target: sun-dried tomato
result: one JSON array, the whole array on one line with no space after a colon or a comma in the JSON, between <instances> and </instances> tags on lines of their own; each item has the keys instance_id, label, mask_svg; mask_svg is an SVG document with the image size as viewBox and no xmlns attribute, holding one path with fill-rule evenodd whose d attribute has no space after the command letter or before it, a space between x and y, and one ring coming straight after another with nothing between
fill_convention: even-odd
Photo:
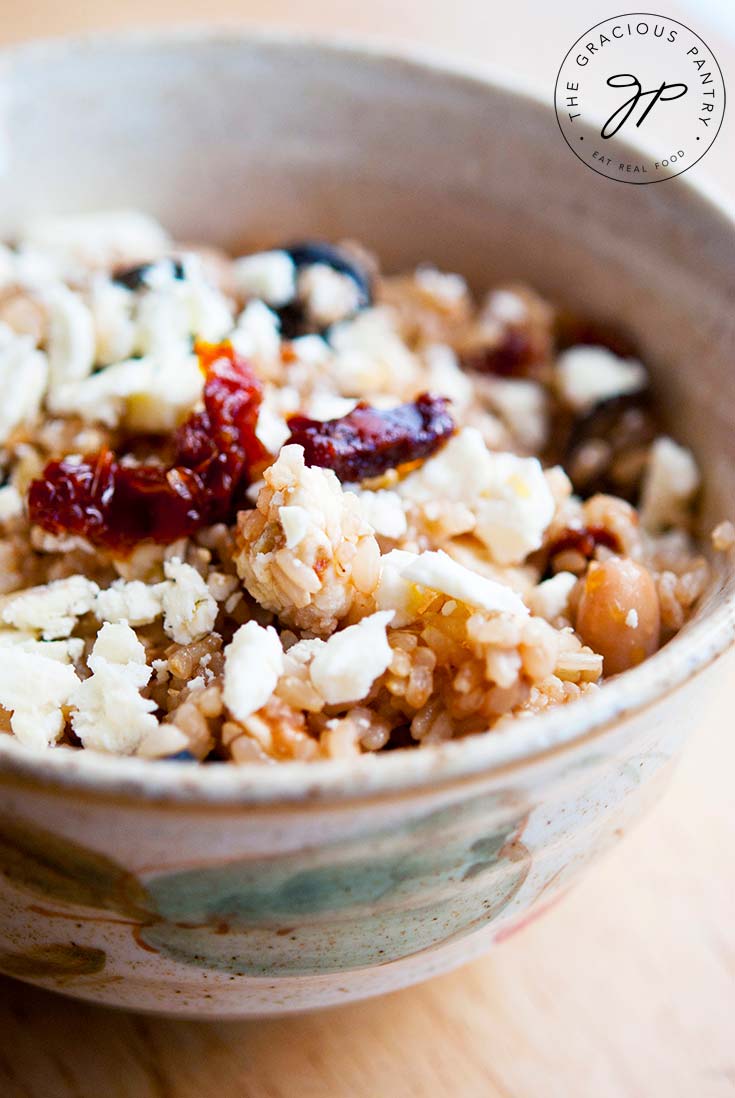
<instances>
[{"instance_id":1,"label":"sun-dried tomato","mask_svg":"<svg viewBox=\"0 0 735 1098\"><path fill-rule=\"evenodd\" d=\"M289 419L291 435L288 441L304 447L306 465L331 468L341 481L352 482L380 475L397 466L428 456L436 451L454 432L454 423L449 411L447 398L425 393L413 401L385 411L361 402L346 416L324 422L297 415Z\"/></svg>"},{"instance_id":2,"label":"sun-dried tomato","mask_svg":"<svg viewBox=\"0 0 735 1098\"><path fill-rule=\"evenodd\" d=\"M30 484L29 509L31 520L52 533L81 535L93 543L123 553L144 539L166 544L212 523L232 520L252 468L268 455L255 433L262 394L261 385L247 364L228 343L218 345L198 344L196 348L205 377L204 410L192 414L172 436L170 463L135 463L106 450L81 458L65 458L48 463L41 478Z\"/></svg>"},{"instance_id":3,"label":"sun-dried tomato","mask_svg":"<svg viewBox=\"0 0 735 1098\"><path fill-rule=\"evenodd\" d=\"M621 548L618 538L613 532L601 526L583 526L578 528L569 527L562 531L554 540L548 548L549 556L554 556L565 551L575 551L588 559L592 558L598 546L603 546L618 554Z\"/></svg>"}]
</instances>

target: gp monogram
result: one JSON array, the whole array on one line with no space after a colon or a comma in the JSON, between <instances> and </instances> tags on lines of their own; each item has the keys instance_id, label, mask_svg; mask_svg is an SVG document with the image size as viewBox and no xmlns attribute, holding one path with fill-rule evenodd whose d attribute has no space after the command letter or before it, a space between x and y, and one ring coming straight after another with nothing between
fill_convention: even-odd
<instances>
[{"instance_id":1,"label":"gp monogram","mask_svg":"<svg viewBox=\"0 0 735 1098\"><path fill-rule=\"evenodd\" d=\"M725 89L722 74L714 54L699 36L678 21L642 12L613 17L591 28L575 42L563 60L555 85L555 108L560 129L569 147L584 164L608 178L642 185L671 178L693 166L708 151L720 131L725 109Z\"/></svg>"}]
</instances>

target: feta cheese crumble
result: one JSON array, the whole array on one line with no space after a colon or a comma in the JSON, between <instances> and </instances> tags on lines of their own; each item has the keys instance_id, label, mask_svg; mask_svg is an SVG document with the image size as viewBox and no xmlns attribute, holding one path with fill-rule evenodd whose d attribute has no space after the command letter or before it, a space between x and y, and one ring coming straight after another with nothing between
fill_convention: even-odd
<instances>
[{"instance_id":1,"label":"feta cheese crumble","mask_svg":"<svg viewBox=\"0 0 735 1098\"><path fill-rule=\"evenodd\" d=\"M142 696L140 692L149 682L153 669L146 664L145 650L132 628L123 623L115 624L105 623L100 630L87 663L93 675L78 684L68 700L74 711L71 718L74 731L85 747L105 752L125 755L134 753L145 738L157 730L158 722L154 714L156 703Z\"/></svg>"},{"instance_id":2,"label":"feta cheese crumble","mask_svg":"<svg viewBox=\"0 0 735 1098\"><path fill-rule=\"evenodd\" d=\"M236 260L233 265L233 276L237 292L243 297L259 299L269 306L277 308L292 302L296 292L296 270L293 261L287 252L279 250L251 254Z\"/></svg>"},{"instance_id":3,"label":"feta cheese crumble","mask_svg":"<svg viewBox=\"0 0 735 1098\"><path fill-rule=\"evenodd\" d=\"M164 574L171 583L163 585L162 600L164 615L164 631L178 644L189 644L213 630L218 611L218 606L205 581L192 566L183 562L177 557L164 563Z\"/></svg>"},{"instance_id":4,"label":"feta cheese crumble","mask_svg":"<svg viewBox=\"0 0 735 1098\"><path fill-rule=\"evenodd\" d=\"M234 718L242 722L265 705L272 694L283 670L283 651L278 635L273 627L262 627L252 620L239 627L225 652L224 703Z\"/></svg>"},{"instance_id":5,"label":"feta cheese crumble","mask_svg":"<svg viewBox=\"0 0 735 1098\"><path fill-rule=\"evenodd\" d=\"M25 226L22 236L25 245L67 262L94 267L150 259L165 252L171 245L170 239L162 227L152 217L137 211L120 210L60 216L46 216L34 219Z\"/></svg>"},{"instance_id":6,"label":"feta cheese crumble","mask_svg":"<svg viewBox=\"0 0 735 1098\"><path fill-rule=\"evenodd\" d=\"M645 529L654 533L679 524L686 520L687 511L700 485L699 471L692 453L669 438L662 436L655 440L650 452L642 489L640 506L641 522Z\"/></svg>"},{"instance_id":7,"label":"feta cheese crumble","mask_svg":"<svg viewBox=\"0 0 735 1098\"><path fill-rule=\"evenodd\" d=\"M493 613L505 613L525 615L529 612L521 598L508 586L479 575L451 558L444 551L424 551L402 569L402 579L458 600L467 605Z\"/></svg>"},{"instance_id":8,"label":"feta cheese crumble","mask_svg":"<svg viewBox=\"0 0 735 1098\"><path fill-rule=\"evenodd\" d=\"M49 331L47 345L49 376L49 393L47 402L51 411L64 411L63 394L67 386L88 377L93 368L95 355L95 336L92 316L89 309L79 295L62 286L57 286L47 292L45 302L49 317Z\"/></svg>"},{"instance_id":9,"label":"feta cheese crumble","mask_svg":"<svg viewBox=\"0 0 735 1098\"><path fill-rule=\"evenodd\" d=\"M65 712L79 684L75 669L68 664L41 654L37 651L15 646L3 647L0 662L0 706L11 713L11 728L16 738L28 747L43 748L56 742L64 730L66 721Z\"/></svg>"},{"instance_id":10,"label":"feta cheese crumble","mask_svg":"<svg viewBox=\"0 0 735 1098\"><path fill-rule=\"evenodd\" d=\"M7 522L23 515L24 511L23 499L16 487L12 484L8 484L0 487L0 522Z\"/></svg>"},{"instance_id":11,"label":"feta cheese crumble","mask_svg":"<svg viewBox=\"0 0 735 1098\"><path fill-rule=\"evenodd\" d=\"M150 624L163 614L163 596L166 584L147 584L138 580L127 582L123 579L117 579L108 588L99 591L96 595L93 610L99 620L114 623L124 622L132 626L141 626Z\"/></svg>"},{"instance_id":12,"label":"feta cheese crumble","mask_svg":"<svg viewBox=\"0 0 735 1098\"><path fill-rule=\"evenodd\" d=\"M93 609L99 589L97 584L80 575L75 575L65 579L52 582L46 585L26 589L0 599L0 618L3 623L38 634L45 640L69 637L79 618Z\"/></svg>"},{"instance_id":13,"label":"feta cheese crumble","mask_svg":"<svg viewBox=\"0 0 735 1098\"><path fill-rule=\"evenodd\" d=\"M634 359L622 359L603 347L585 345L572 347L562 352L557 359L556 374L557 384L560 394L569 406L578 411L583 411L604 400L645 389L647 382L647 373L642 364Z\"/></svg>"},{"instance_id":14,"label":"feta cheese crumble","mask_svg":"<svg viewBox=\"0 0 735 1098\"><path fill-rule=\"evenodd\" d=\"M310 665L310 680L328 704L340 704L363 699L369 692L375 680L387 670L392 660L392 652L386 636L387 627L394 617L393 611L380 611L334 634L319 648Z\"/></svg>"},{"instance_id":15,"label":"feta cheese crumble","mask_svg":"<svg viewBox=\"0 0 735 1098\"><path fill-rule=\"evenodd\" d=\"M125 426L128 430L143 433L164 434L175 429L200 399L203 390L204 380L197 357L189 352L179 354L166 354L160 357L146 356L111 365L80 382L64 386L55 396L56 411L79 415L88 423L101 423L110 427Z\"/></svg>"},{"instance_id":16,"label":"feta cheese crumble","mask_svg":"<svg viewBox=\"0 0 735 1098\"><path fill-rule=\"evenodd\" d=\"M484 542L496 563L506 565L518 563L541 545L544 533L554 514L554 499L538 459L519 457L511 453L489 452L478 429L467 427L451 438L439 453L425 462L422 468L406 477L396 488L404 498L426 505L441 500L464 503L474 516L473 532Z\"/></svg>"},{"instance_id":17,"label":"feta cheese crumble","mask_svg":"<svg viewBox=\"0 0 735 1098\"><path fill-rule=\"evenodd\" d=\"M325 264L314 264L306 267L299 273L297 280L298 297L304 302L307 314L312 322L319 327L326 327L339 321L355 312L359 303L359 292L355 282L350 276L339 272Z\"/></svg>"},{"instance_id":18,"label":"feta cheese crumble","mask_svg":"<svg viewBox=\"0 0 735 1098\"><path fill-rule=\"evenodd\" d=\"M578 577L572 573L562 571L539 584L529 592L526 599L527 603L533 614L543 618L547 621L552 622L566 613L570 595L577 582Z\"/></svg>"},{"instance_id":19,"label":"feta cheese crumble","mask_svg":"<svg viewBox=\"0 0 735 1098\"><path fill-rule=\"evenodd\" d=\"M376 534L394 540L400 539L407 531L407 519L401 498L396 492L388 489L356 491L359 497L364 515Z\"/></svg>"},{"instance_id":20,"label":"feta cheese crumble","mask_svg":"<svg viewBox=\"0 0 735 1098\"><path fill-rule=\"evenodd\" d=\"M45 354L35 349L33 339L29 336L19 336L5 324L0 323L0 390L2 397L0 404L0 444L5 443L15 428L34 419L38 415L48 382L48 362Z\"/></svg>"}]
</instances>

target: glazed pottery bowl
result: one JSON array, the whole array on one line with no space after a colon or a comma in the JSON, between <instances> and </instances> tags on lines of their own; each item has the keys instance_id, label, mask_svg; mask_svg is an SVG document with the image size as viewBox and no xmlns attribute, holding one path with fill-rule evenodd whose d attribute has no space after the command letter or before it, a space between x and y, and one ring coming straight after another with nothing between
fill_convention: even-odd
<instances>
[{"instance_id":1,"label":"glazed pottery bowl","mask_svg":"<svg viewBox=\"0 0 735 1098\"><path fill-rule=\"evenodd\" d=\"M697 724L713 675L707 671L730 644L735 628L733 568L722 560L698 617L655 657L578 704L528 720L512 730L425 749L341 762L263 767L150 762L60 750L34 755L6 736L0 745L0 971L89 999L133 1008L200 1015L245 1016L313 1008L396 989L467 960L541 910L622 834L658 793L686 733ZM4 55L0 72L0 234L10 236L29 215L94 208L142 208L157 216L179 237L238 247L306 236L355 237L373 244L390 270L427 259L465 274L479 291L497 279L525 278L555 300L626 324L639 340L673 431L696 449L707 477L702 528L735 511L735 375L731 367L735 325L735 230L729 213L685 177L636 188L601 178L573 157L558 131L551 103L467 73L365 49L194 30L185 34L113 37L22 48Z\"/></svg>"}]
</instances>

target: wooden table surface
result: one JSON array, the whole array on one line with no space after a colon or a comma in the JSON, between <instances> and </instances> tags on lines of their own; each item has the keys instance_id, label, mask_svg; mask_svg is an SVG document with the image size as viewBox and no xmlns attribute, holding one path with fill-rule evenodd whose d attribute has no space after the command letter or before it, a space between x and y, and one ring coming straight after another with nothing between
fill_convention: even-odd
<instances>
[{"instance_id":1,"label":"wooden table surface","mask_svg":"<svg viewBox=\"0 0 735 1098\"><path fill-rule=\"evenodd\" d=\"M0 1097L5 1098L404 1098L474 1098L724 1098L735 1095L735 731L728 688L735 680L735 655L722 664L719 688L709 715L691 714L698 728L666 797L641 825L554 910L481 961L431 983L375 1001L298 1018L248 1023L175 1022L101 1010L0 979ZM348 9L335 0L278 0L211 0L204 10L198 0L125 0L1 0L0 38L8 41L71 30L211 17L368 34L427 44L525 74L550 90L562 54L584 29L618 10L597 0L567 0L562 11L538 0L516 0L504 14L483 0L441 4L436 0L378 0ZM712 26L679 3L664 5L665 13L689 23L716 49L727 78L735 60L735 25L730 43L724 25ZM735 195L732 130L727 121L719 140L697 170Z\"/></svg>"}]
</instances>

